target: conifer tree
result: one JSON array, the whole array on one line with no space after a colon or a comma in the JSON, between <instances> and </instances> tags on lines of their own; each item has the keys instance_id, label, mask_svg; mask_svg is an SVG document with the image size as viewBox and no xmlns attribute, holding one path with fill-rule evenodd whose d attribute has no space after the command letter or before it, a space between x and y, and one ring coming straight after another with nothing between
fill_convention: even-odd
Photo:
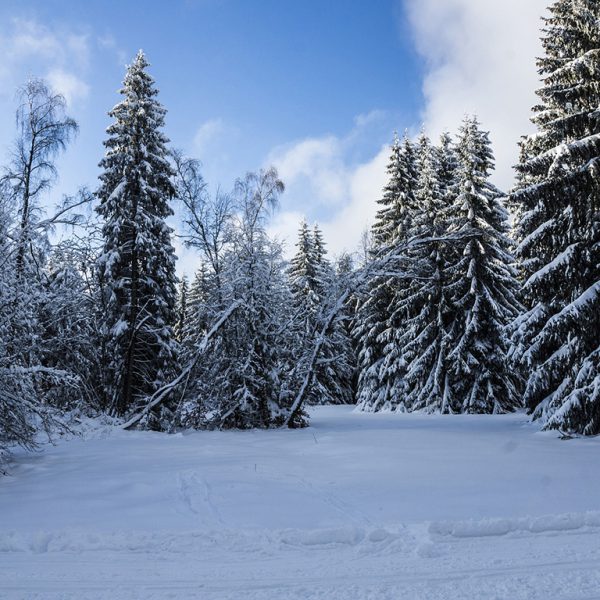
<instances>
[{"instance_id":1,"label":"conifer tree","mask_svg":"<svg viewBox=\"0 0 600 600\"><path fill-rule=\"evenodd\" d=\"M153 80L146 71L149 64L141 50L127 70L121 92L123 99L108 114L114 119L107 131L106 154L102 161L101 185L97 193L100 203L97 210L104 220L103 229L104 247L97 264L98 276L103 290L106 314L104 329L111 362L106 367L105 391L109 407L114 414L123 415L172 376L176 361L176 350L172 327L175 321L176 289L175 258L170 229L164 220L173 213L168 203L174 192L166 139L162 131L166 111L156 99L157 91Z\"/></svg>"},{"instance_id":2,"label":"conifer tree","mask_svg":"<svg viewBox=\"0 0 600 600\"><path fill-rule=\"evenodd\" d=\"M299 321L302 325L303 335L310 334L320 302L318 287L318 258L315 246L315 240L305 220L303 220L298 233L297 252L291 260L288 273L296 308L301 313Z\"/></svg>"},{"instance_id":3,"label":"conifer tree","mask_svg":"<svg viewBox=\"0 0 600 600\"><path fill-rule=\"evenodd\" d=\"M419 137L418 150L418 163L419 173L415 186L416 209L413 217L412 236L420 242L409 251L406 270L412 276L404 297L398 299L396 311L391 320L398 332L398 347L402 349L398 362L404 361L404 389L400 409L443 413L452 412L452 382L449 376L448 351L448 330L452 315L452 310L446 272L448 249L443 239L447 228L447 202L449 198L446 188L451 188L454 175L452 168L454 160L449 138L443 137L441 148L435 149L428 138L424 133ZM445 187L441 184L442 164Z\"/></svg>"},{"instance_id":4,"label":"conifer tree","mask_svg":"<svg viewBox=\"0 0 600 600\"><path fill-rule=\"evenodd\" d=\"M600 6L596 0L557 0L551 5L542 36L544 55L537 62L543 85L538 91L539 104L534 107L532 120L538 131L522 141L518 185L511 198L517 214L516 231L519 243L517 251L526 280L523 294L527 309L515 323L513 355L528 375L524 397L527 407L545 427L589 435L600 433L600 249L600 120L598 112L600 93L598 82L600 71Z\"/></svg>"},{"instance_id":5,"label":"conifer tree","mask_svg":"<svg viewBox=\"0 0 600 600\"><path fill-rule=\"evenodd\" d=\"M333 404L348 404L354 402L354 378L356 366L356 358L351 336L345 323L348 319L347 310L343 309L327 330L326 339L322 345L319 359L316 365L315 381L319 390L318 395L321 402ZM316 223L313 229L314 250L317 269L317 290L321 297L318 325L322 329L323 322L331 304L337 300L340 288L340 278L351 275L344 275L336 271L331 263L327 258L327 251L322 232Z\"/></svg>"},{"instance_id":6,"label":"conifer tree","mask_svg":"<svg viewBox=\"0 0 600 600\"><path fill-rule=\"evenodd\" d=\"M298 251L291 261L289 276L296 318L298 362L302 362L308 355L312 354L317 335L322 329L322 319L336 290L335 286L336 280L335 272L326 258L326 249L321 230L315 224L312 234L304 220L300 227L297 245ZM311 382L311 388L306 401L313 404L332 404L351 403L353 398L354 355L351 340L341 320L336 320L326 332Z\"/></svg>"},{"instance_id":7,"label":"conifer tree","mask_svg":"<svg viewBox=\"0 0 600 600\"><path fill-rule=\"evenodd\" d=\"M514 375L508 359L507 327L518 313L520 306L517 298L518 286L508 236L508 214L502 202L502 193L489 182L490 171L493 167L493 156L487 132L481 131L477 118L466 118L462 125L457 146L457 194L448 211L448 233L451 263L446 269L455 312L449 324L452 326L449 356L454 382L453 394L457 411L472 413L497 413L510 411L519 405L519 379Z\"/></svg>"},{"instance_id":8,"label":"conifer tree","mask_svg":"<svg viewBox=\"0 0 600 600\"><path fill-rule=\"evenodd\" d=\"M189 290L187 305L185 326L182 333L182 349L184 361L193 353L194 348L202 339L209 329L215 314L219 308L209 274L208 268L205 262L201 262L200 268L197 270Z\"/></svg>"},{"instance_id":9,"label":"conifer tree","mask_svg":"<svg viewBox=\"0 0 600 600\"><path fill-rule=\"evenodd\" d=\"M178 342L182 342L184 338L184 333L187 327L189 316L189 309L188 305L189 289L188 280L185 274L181 279L178 291L177 307L176 314L176 320L174 328L174 334Z\"/></svg>"},{"instance_id":10,"label":"conifer tree","mask_svg":"<svg viewBox=\"0 0 600 600\"><path fill-rule=\"evenodd\" d=\"M403 378L398 360L401 350L397 343L395 324L390 322L390 317L394 312L393 303L401 297L407 287L406 279L395 277L393 272L404 273L404 266L401 257L387 264L388 275L374 277L365 294L359 297L353 334L356 340L358 360L357 405L361 410L372 411L396 408L397 401L403 396ZM401 143L397 137L394 141L388 167L389 181L379 202L381 206L372 229L373 244L372 259L376 259L392 253L408 240L411 233L412 222L415 212L415 199L414 195L417 173L414 147L406 135ZM390 368L390 362L394 362L394 368Z\"/></svg>"}]
</instances>

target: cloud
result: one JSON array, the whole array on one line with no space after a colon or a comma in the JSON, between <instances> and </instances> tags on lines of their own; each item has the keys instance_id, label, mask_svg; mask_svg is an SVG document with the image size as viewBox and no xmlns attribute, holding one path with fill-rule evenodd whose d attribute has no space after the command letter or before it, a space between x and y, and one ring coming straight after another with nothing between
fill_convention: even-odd
<instances>
[{"instance_id":1,"label":"cloud","mask_svg":"<svg viewBox=\"0 0 600 600\"><path fill-rule=\"evenodd\" d=\"M299 223L304 218L311 222L317 221L322 229L331 255L337 255L344 251L353 252L358 248L362 234L372 223L377 209L377 202L387 178L386 167L390 151L387 145L381 146L361 160L355 160L356 146L361 145L373 126L377 129L384 114L378 110L368 115L360 115L355 119L353 128L344 136L329 135L301 140L275 149L269 154L266 164L274 164L286 186L286 191L282 199L282 210L275 215L270 227L270 232L286 242L285 248L287 257L293 255Z\"/></svg>"},{"instance_id":2,"label":"cloud","mask_svg":"<svg viewBox=\"0 0 600 600\"><path fill-rule=\"evenodd\" d=\"M285 242L285 253L289 258L293 253L299 225L302 219L312 222L318 222L323 231L329 252L333 256L346 252L354 252L358 249L362 234L372 224L378 207L376 202L381 196L382 190L387 180L386 166L389 159L390 150L387 145L382 147L374 157L362 163L352 166L347 165L342 162L340 168L343 172L343 182L345 193L345 202L322 218L318 213L318 206L307 204L300 210L298 201L284 197L282 210L276 214L269 227L270 233ZM310 188L314 188L320 177L320 173L315 173L314 178L307 174ZM342 180L342 173L336 175Z\"/></svg>"},{"instance_id":3,"label":"cloud","mask_svg":"<svg viewBox=\"0 0 600 600\"><path fill-rule=\"evenodd\" d=\"M200 156L206 155L211 145L219 142L223 139L229 128L221 118L217 118L208 120L200 125L194 136L193 145L195 152Z\"/></svg>"},{"instance_id":4,"label":"cloud","mask_svg":"<svg viewBox=\"0 0 600 600\"><path fill-rule=\"evenodd\" d=\"M382 190L387 181L386 165L389 159L390 148L386 145L370 160L357 166L350 172L349 183L349 200L345 206L331 218L324 221L321 225L331 253L335 255L344 251L353 252L357 250L362 234L373 222L378 207L377 200L381 198Z\"/></svg>"},{"instance_id":5,"label":"cloud","mask_svg":"<svg viewBox=\"0 0 600 600\"><path fill-rule=\"evenodd\" d=\"M86 98L89 92L89 87L84 81L73 74L60 69L52 69L45 77L54 90L64 96L68 104L72 104L75 99L81 99Z\"/></svg>"},{"instance_id":6,"label":"cloud","mask_svg":"<svg viewBox=\"0 0 600 600\"><path fill-rule=\"evenodd\" d=\"M497 161L495 182L506 190L512 185L514 175L512 168L518 157L518 139L533 128L529 121L530 110L536 101L535 90L539 85L535 59L541 52L539 37L540 20L548 0L505 0L501 3L482 0L403 0L418 51L425 59L423 123L433 138L445 130L456 131L465 114L477 114L490 132ZM380 144L358 160L354 159L356 148L369 148L368 138L382 140L382 127L386 127L388 137L394 128L418 131L420 124L400 121L392 123L385 112L375 110L355 118L353 128L344 136L325 135L309 138L276 148L270 154L266 163L276 165L287 189L282 199L282 210L271 223L271 231L287 241L287 256L293 254L299 222L302 218L320 223L332 254L358 248L363 231L373 222L379 199L387 179L386 167L389 156L389 146Z\"/></svg>"},{"instance_id":7,"label":"cloud","mask_svg":"<svg viewBox=\"0 0 600 600\"><path fill-rule=\"evenodd\" d=\"M466 113L478 115L484 127L490 131L497 161L496 182L506 190L513 182L512 166L517 161L518 153L517 143L520 136L532 130L529 120L530 109L536 102L535 89L540 87L534 58L542 53L539 38L540 18L545 12L548 0L505 0L498 2L483 0L404 0L408 18L413 30L417 49L426 60L426 74L423 84L425 103L423 118L426 128L434 136L446 129L454 131Z\"/></svg>"},{"instance_id":8,"label":"cloud","mask_svg":"<svg viewBox=\"0 0 600 600\"><path fill-rule=\"evenodd\" d=\"M345 200L348 194L349 176L348 170L344 162L343 151L343 140L332 135L320 138L311 138L273 150L269 158L268 162L276 167L282 180L293 186L302 187L305 191L304 205L335 205Z\"/></svg>"},{"instance_id":9,"label":"cloud","mask_svg":"<svg viewBox=\"0 0 600 600\"><path fill-rule=\"evenodd\" d=\"M0 26L0 52L3 58L0 70L0 85L6 90L12 91L28 77L44 76L56 90L64 93L69 103L84 98L88 92L88 86L82 78L89 66L90 56L89 38L87 34L59 29L53 29L34 20L20 19L13 19Z\"/></svg>"}]
</instances>

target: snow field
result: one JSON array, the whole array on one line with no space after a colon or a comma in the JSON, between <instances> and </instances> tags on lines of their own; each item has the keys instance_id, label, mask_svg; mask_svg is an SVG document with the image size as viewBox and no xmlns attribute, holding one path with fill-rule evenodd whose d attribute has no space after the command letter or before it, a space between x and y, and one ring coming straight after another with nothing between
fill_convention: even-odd
<instances>
[{"instance_id":1,"label":"snow field","mask_svg":"<svg viewBox=\"0 0 600 600\"><path fill-rule=\"evenodd\" d=\"M139 598L391 600L395 599L600 599L600 479L598 475L599 439L561 441L553 434L538 433L524 415L435 417L415 415L359 414L344 406L315 408L311 428L295 431L201 432L175 435L109 430L88 432L86 440L62 441L38 454L19 454L9 476L0 480L0 599L124 599Z\"/></svg>"}]
</instances>

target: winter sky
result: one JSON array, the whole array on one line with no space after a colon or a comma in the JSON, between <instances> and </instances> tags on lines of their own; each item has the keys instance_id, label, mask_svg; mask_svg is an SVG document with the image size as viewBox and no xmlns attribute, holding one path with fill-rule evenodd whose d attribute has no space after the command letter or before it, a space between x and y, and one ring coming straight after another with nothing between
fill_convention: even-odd
<instances>
[{"instance_id":1,"label":"winter sky","mask_svg":"<svg viewBox=\"0 0 600 600\"><path fill-rule=\"evenodd\" d=\"M415 133L423 126L434 137L444 129L455 131L464 113L476 113L491 134L497 159L496 184L505 189L510 187L518 137L531 130L528 119L538 81L534 59L539 53L539 26L549 0L303 0L145 0L1 0L0 13L0 144L5 157L14 134L15 88L30 76L43 76L68 99L70 112L80 123L80 135L60 161L60 181L48 202L83 185L95 188L108 118L105 114L116 102L125 67L140 47L147 53L163 104L168 108L166 132L175 146L200 159L210 188L229 189L237 176L273 163L288 186L271 228L292 250L300 218L320 222L332 253L355 249L363 230L370 222L387 175L385 171L393 130ZM184 271L193 270L193 258L177 244Z\"/></svg>"}]
</instances>

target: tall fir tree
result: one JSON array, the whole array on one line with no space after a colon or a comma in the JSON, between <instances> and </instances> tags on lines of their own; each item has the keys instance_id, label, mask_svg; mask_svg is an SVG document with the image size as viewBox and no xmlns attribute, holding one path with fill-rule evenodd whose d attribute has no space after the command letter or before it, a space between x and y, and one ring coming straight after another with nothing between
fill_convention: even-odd
<instances>
[{"instance_id":1,"label":"tall fir tree","mask_svg":"<svg viewBox=\"0 0 600 600\"><path fill-rule=\"evenodd\" d=\"M187 276L184 275L180 281L178 292L176 314L176 319L174 327L174 333L175 337L180 344L183 340L189 319L189 308L188 304L189 300L189 286Z\"/></svg>"},{"instance_id":2,"label":"tall fir tree","mask_svg":"<svg viewBox=\"0 0 600 600\"><path fill-rule=\"evenodd\" d=\"M210 275L206 263L202 262L194 277L189 289L185 324L182 334L182 351L184 363L195 350L194 349L208 331L219 308L214 288L214 279Z\"/></svg>"},{"instance_id":3,"label":"tall fir tree","mask_svg":"<svg viewBox=\"0 0 600 600\"><path fill-rule=\"evenodd\" d=\"M315 240L305 220L303 220L298 231L297 252L291 260L288 274L292 291L299 317L296 321L301 324L302 336L311 333L314 318L319 309L320 299L318 289L318 270L317 255L315 251Z\"/></svg>"},{"instance_id":4,"label":"tall fir tree","mask_svg":"<svg viewBox=\"0 0 600 600\"><path fill-rule=\"evenodd\" d=\"M517 212L516 231L519 243L517 251L525 277L523 296L527 309L515 323L513 355L528 374L524 397L527 407L545 428L590 435L600 433L600 240L600 88L597 83L600 72L600 6L596 0L558 0L551 5L549 17L545 19L542 41L545 55L537 61L543 85L537 92L541 102L534 107L532 120L538 132L522 140L518 184L510 199Z\"/></svg>"},{"instance_id":5,"label":"tall fir tree","mask_svg":"<svg viewBox=\"0 0 600 600\"><path fill-rule=\"evenodd\" d=\"M402 275L405 268L402 255L388 262L385 275L376 275L369 284L367 291L359 297L353 333L356 340L358 360L357 404L360 410L373 411L395 408L403 393L402 365L399 361L401 350L397 338L396 323L390 323L390 315L394 314L393 303L398 301L406 289L407 281ZM402 141L395 137L387 169L389 180L379 201L380 207L372 230L373 246L370 259L376 260L394 253L406 242L411 234L412 221L415 213L415 184L417 177L415 149L406 134Z\"/></svg>"},{"instance_id":6,"label":"tall fir tree","mask_svg":"<svg viewBox=\"0 0 600 600\"><path fill-rule=\"evenodd\" d=\"M513 372L508 357L507 328L519 311L517 275L510 249L508 215L502 200L503 194L488 181L494 160L487 132L481 130L477 119L473 117L464 119L457 144L457 194L448 211L448 254L451 262L446 269L455 312L450 323L451 327L449 356L454 384L453 394L457 412L467 413L501 413L513 410L520 404L519 379Z\"/></svg>"},{"instance_id":7,"label":"tall fir tree","mask_svg":"<svg viewBox=\"0 0 600 600\"><path fill-rule=\"evenodd\" d=\"M292 259L288 273L293 300L298 341L297 345L298 361L301 362L311 355L319 333L322 329L324 315L335 292L336 274L326 257L326 249L321 230L316 224L311 232L304 220L298 233L297 252ZM310 391L307 395L307 402L313 404L337 404L352 403L353 397L354 356L351 339L341 320L336 320L328 329L322 342L318 359L314 368Z\"/></svg>"},{"instance_id":8,"label":"tall fir tree","mask_svg":"<svg viewBox=\"0 0 600 600\"><path fill-rule=\"evenodd\" d=\"M108 113L114 120L107 130L106 153L100 164L103 170L97 196L100 201L98 212L104 220L102 231L104 242L103 251L97 262L98 276L103 290L106 316L104 326L110 364L106 365L105 391L109 408L115 415L123 415L168 380L173 374L176 363L176 346L172 330L175 320L176 292L175 255L171 240L171 231L164 219L173 214L168 202L174 193L167 141L162 131L166 111L156 99L158 93L153 80L146 70L149 64L141 50L128 68L121 92L123 99Z\"/></svg>"},{"instance_id":9,"label":"tall fir tree","mask_svg":"<svg viewBox=\"0 0 600 600\"><path fill-rule=\"evenodd\" d=\"M443 239L447 228L447 202L449 197L441 183L441 172L442 158L444 166L445 186L450 188L454 175L452 171L453 151L448 139L444 138L440 149L434 148L426 135L421 133L418 146L418 163L419 173L415 186L415 196L417 207L414 214L411 233L417 244L408 251L407 272L412 276L404 297L398 299L396 313L391 317L399 335L400 359L405 365L405 389L400 401L400 409L444 413L453 412L452 399L452 382L449 375L448 352L448 330L452 315L451 301L446 272L448 249Z\"/></svg>"}]
</instances>

